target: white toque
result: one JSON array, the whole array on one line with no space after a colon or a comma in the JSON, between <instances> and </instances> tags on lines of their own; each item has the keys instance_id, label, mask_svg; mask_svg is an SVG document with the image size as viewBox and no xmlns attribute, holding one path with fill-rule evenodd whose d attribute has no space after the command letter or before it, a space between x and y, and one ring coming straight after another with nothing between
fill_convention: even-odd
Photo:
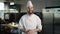
<instances>
[{"instance_id":1,"label":"white toque","mask_svg":"<svg viewBox=\"0 0 60 34\"><path fill-rule=\"evenodd\" d=\"M31 1L29 0L27 3L27 7L31 6L32 8L33 6L33 5Z\"/></svg>"}]
</instances>

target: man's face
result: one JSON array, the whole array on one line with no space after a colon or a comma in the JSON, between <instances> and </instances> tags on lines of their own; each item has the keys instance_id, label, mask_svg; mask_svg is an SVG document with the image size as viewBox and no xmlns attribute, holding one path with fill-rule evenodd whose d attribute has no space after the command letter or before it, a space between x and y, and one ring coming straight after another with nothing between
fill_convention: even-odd
<instances>
[{"instance_id":1,"label":"man's face","mask_svg":"<svg viewBox=\"0 0 60 34\"><path fill-rule=\"evenodd\" d=\"M33 8L32 6L29 6L27 10L29 14L32 14L34 9Z\"/></svg>"}]
</instances>

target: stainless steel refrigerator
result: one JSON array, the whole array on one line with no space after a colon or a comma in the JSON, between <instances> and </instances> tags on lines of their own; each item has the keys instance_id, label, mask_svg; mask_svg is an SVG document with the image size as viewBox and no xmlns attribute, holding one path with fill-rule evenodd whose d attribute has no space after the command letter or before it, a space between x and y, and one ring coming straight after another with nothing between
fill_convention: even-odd
<instances>
[{"instance_id":1,"label":"stainless steel refrigerator","mask_svg":"<svg viewBox=\"0 0 60 34\"><path fill-rule=\"evenodd\" d=\"M44 28L43 27L44 31L44 34L60 34L60 26L59 28L60 24L60 8L51 8L47 9L43 9L42 14L43 14L43 18Z\"/></svg>"}]
</instances>

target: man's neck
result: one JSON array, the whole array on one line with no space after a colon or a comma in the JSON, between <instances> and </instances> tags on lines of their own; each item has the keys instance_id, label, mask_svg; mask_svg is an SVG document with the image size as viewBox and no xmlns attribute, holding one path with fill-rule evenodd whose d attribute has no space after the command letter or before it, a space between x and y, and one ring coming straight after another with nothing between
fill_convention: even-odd
<instances>
[{"instance_id":1,"label":"man's neck","mask_svg":"<svg viewBox=\"0 0 60 34\"><path fill-rule=\"evenodd\" d=\"M33 13L30 13L32 14L29 14L30 17Z\"/></svg>"}]
</instances>

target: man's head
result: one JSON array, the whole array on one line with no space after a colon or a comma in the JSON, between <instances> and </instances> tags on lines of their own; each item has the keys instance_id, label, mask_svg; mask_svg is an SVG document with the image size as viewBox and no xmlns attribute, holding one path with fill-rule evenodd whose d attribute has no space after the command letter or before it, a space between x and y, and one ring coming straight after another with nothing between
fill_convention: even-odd
<instances>
[{"instance_id":1,"label":"man's head","mask_svg":"<svg viewBox=\"0 0 60 34\"><path fill-rule=\"evenodd\" d=\"M32 14L34 9L33 6L32 2L30 1L28 1L27 4L27 10L29 14Z\"/></svg>"}]
</instances>

